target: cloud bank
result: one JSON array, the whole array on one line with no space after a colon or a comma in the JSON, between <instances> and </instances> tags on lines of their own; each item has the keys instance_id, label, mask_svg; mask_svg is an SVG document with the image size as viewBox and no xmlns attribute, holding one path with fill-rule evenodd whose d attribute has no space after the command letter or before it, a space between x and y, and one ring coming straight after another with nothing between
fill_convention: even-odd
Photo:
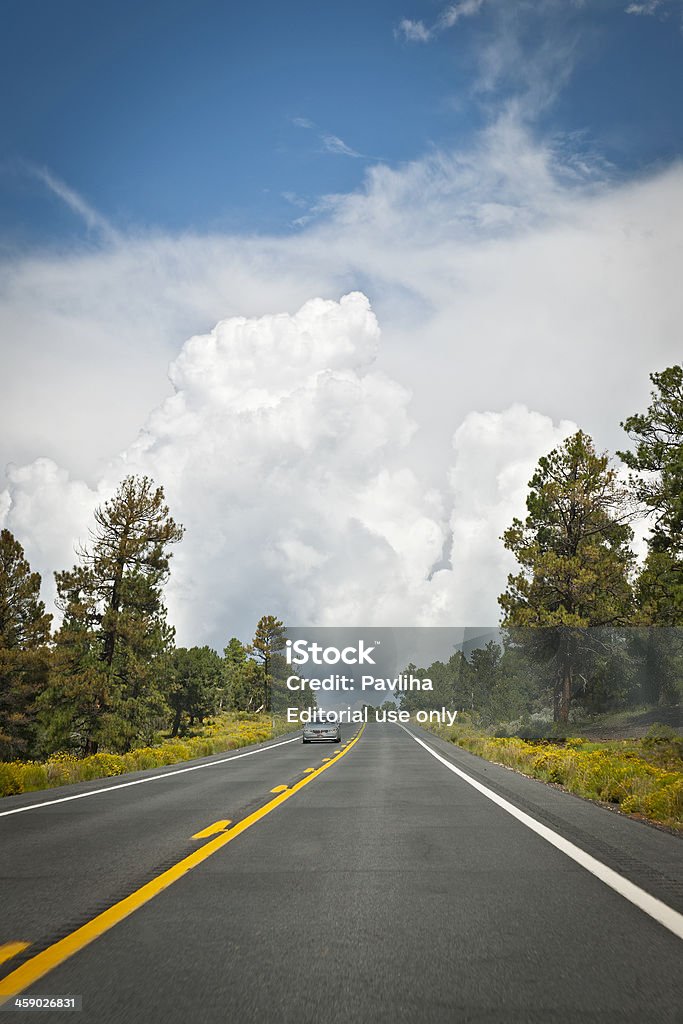
<instances>
[{"instance_id":1,"label":"cloud bank","mask_svg":"<svg viewBox=\"0 0 683 1024\"><path fill-rule=\"evenodd\" d=\"M230 632L248 636L258 615L270 610L294 624L493 624L509 563L498 538L513 516L523 511L524 491L536 460L580 424L603 448L623 445L619 421L647 404L648 373L679 359L683 294L678 286L683 226L671 213L683 203L683 172L678 165L631 183L621 182L575 139L538 142L511 107L466 151L437 152L397 169L376 165L355 193L325 197L307 228L285 237L134 233L65 252L15 255L0 289L0 328L8 343L4 359L2 461L12 463L0 488L0 512L44 577L73 562L73 543L84 537L93 511L126 472L147 472L164 485L174 514L188 529L175 557L169 603L181 643L222 643Z\"/></svg>"},{"instance_id":2,"label":"cloud bank","mask_svg":"<svg viewBox=\"0 0 683 1024\"><path fill-rule=\"evenodd\" d=\"M11 473L0 501L4 524L26 540L29 557L41 570L70 563L76 541L84 540L94 506L108 497L124 473L144 473L163 483L173 514L186 525L186 537L175 553L168 598L181 643L222 643L232 631L245 635L267 608L294 624L435 625L495 622L495 589L508 564L497 540L513 508L523 507L524 487L537 457L574 428L516 406L501 414L471 414L456 432L450 486L444 495L427 486L406 462L406 449L416 427L409 412L410 392L376 369L380 329L366 297L357 291L336 301L310 300L296 314L222 320L209 334L188 339L169 371L175 392L150 417L136 441L113 462L93 489L44 458Z\"/></svg>"}]
</instances>

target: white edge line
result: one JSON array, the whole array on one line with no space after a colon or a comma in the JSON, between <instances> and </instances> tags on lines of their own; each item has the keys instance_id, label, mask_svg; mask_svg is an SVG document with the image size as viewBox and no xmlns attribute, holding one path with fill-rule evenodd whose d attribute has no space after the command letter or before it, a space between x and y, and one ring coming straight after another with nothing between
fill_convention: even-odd
<instances>
[{"instance_id":1,"label":"white edge line","mask_svg":"<svg viewBox=\"0 0 683 1024\"><path fill-rule=\"evenodd\" d=\"M210 762L206 762L143 778L129 781L51 800L14 808L0 812L0 817L7 816L43 807L102 794L125 788L166 778L180 774L214 766L270 750L283 745L297 741L299 736L293 738Z\"/></svg>"},{"instance_id":2,"label":"white edge line","mask_svg":"<svg viewBox=\"0 0 683 1024\"><path fill-rule=\"evenodd\" d=\"M467 774L438 753L401 724L405 732L447 768L553 846L599 879L610 888L636 906L679 938L683 939L683 915L651 895L548 827L544 825Z\"/></svg>"}]
</instances>

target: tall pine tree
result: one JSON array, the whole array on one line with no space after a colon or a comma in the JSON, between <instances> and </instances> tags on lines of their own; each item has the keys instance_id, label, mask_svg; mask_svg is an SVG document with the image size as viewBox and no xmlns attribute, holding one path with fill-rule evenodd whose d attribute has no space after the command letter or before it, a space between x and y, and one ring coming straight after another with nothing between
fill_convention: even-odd
<instances>
[{"instance_id":1,"label":"tall pine tree","mask_svg":"<svg viewBox=\"0 0 683 1024\"><path fill-rule=\"evenodd\" d=\"M263 669L264 688L263 705L266 712L271 711L271 696L272 682L271 669L274 657L285 647L286 631L282 621L271 615L265 615L259 620L249 652L262 663Z\"/></svg>"},{"instance_id":2,"label":"tall pine tree","mask_svg":"<svg viewBox=\"0 0 683 1024\"><path fill-rule=\"evenodd\" d=\"M114 497L96 510L90 545L81 551L79 562L70 571L55 573L59 602L65 616L57 637L50 693L45 703L48 720L47 732L52 746L79 743L86 752L94 752L102 742L117 749L127 749L134 741L149 740L167 709L163 684L164 656L172 646L173 630L167 623L161 591L169 576L169 546L181 540L184 529L175 523L165 502L163 490L147 477L129 476L123 481Z\"/></svg>"},{"instance_id":3,"label":"tall pine tree","mask_svg":"<svg viewBox=\"0 0 683 1024\"><path fill-rule=\"evenodd\" d=\"M633 535L628 522L631 513L626 489L621 486L605 455L596 454L591 438L579 430L560 447L540 459L529 485L526 521L515 520L503 536L505 547L515 555L521 571L509 575L507 589L499 598L505 627L541 627L541 632L525 631L525 641L539 659L553 657L556 663L554 718L566 723L574 693L574 675L587 641L586 627L615 626L629 622L633 603L630 574L633 558L629 545Z\"/></svg>"}]
</instances>

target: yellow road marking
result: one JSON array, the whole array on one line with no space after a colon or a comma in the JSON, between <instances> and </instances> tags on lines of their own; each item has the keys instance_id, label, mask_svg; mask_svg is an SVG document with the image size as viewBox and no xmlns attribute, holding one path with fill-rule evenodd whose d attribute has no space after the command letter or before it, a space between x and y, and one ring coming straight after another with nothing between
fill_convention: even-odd
<instances>
[{"instance_id":1,"label":"yellow road marking","mask_svg":"<svg viewBox=\"0 0 683 1024\"><path fill-rule=\"evenodd\" d=\"M303 769L304 774L308 773L312 773L316 771L316 769L311 767L310 767Z\"/></svg>"},{"instance_id":2,"label":"yellow road marking","mask_svg":"<svg viewBox=\"0 0 683 1024\"><path fill-rule=\"evenodd\" d=\"M199 839L208 838L218 833L225 831L231 822L231 819L226 819L217 821L204 829L196 833L191 837L194 839Z\"/></svg>"},{"instance_id":3,"label":"yellow road marking","mask_svg":"<svg viewBox=\"0 0 683 1024\"><path fill-rule=\"evenodd\" d=\"M4 963L20 953L30 945L30 942L18 941L2 944L0 946L0 964Z\"/></svg>"},{"instance_id":4,"label":"yellow road marking","mask_svg":"<svg viewBox=\"0 0 683 1024\"><path fill-rule=\"evenodd\" d=\"M285 785L280 785L271 789L271 793L280 793L285 791L289 788Z\"/></svg>"},{"instance_id":5,"label":"yellow road marking","mask_svg":"<svg viewBox=\"0 0 683 1024\"><path fill-rule=\"evenodd\" d=\"M326 764L317 769L240 821L230 830L220 834L140 888L65 937L35 955L0 981L0 1003L20 993L70 957L81 950L181 878L279 806L343 757L362 735L362 728L353 741Z\"/></svg>"}]
</instances>

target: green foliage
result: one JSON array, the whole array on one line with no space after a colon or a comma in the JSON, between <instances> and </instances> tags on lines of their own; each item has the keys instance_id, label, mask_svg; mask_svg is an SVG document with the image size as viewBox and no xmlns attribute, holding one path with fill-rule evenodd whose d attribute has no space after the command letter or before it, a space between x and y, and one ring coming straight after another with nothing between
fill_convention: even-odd
<instances>
[{"instance_id":1,"label":"green foliage","mask_svg":"<svg viewBox=\"0 0 683 1024\"><path fill-rule=\"evenodd\" d=\"M679 760L683 763L683 737L669 726L658 723L654 723L642 741L643 748L648 751L654 751L662 759L669 761Z\"/></svg>"},{"instance_id":2,"label":"green foliage","mask_svg":"<svg viewBox=\"0 0 683 1024\"><path fill-rule=\"evenodd\" d=\"M224 650L223 668L224 690L228 707L235 710L254 711L263 704L264 682L264 667L249 656L249 649L233 636Z\"/></svg>"},{"instance_id":3,"label":"green foliage","mask_svg":"<svg viewBox=\"0 0 683 1024\"><path fill-rule=\"evenodd\" d=\"M49 661L49 648L51 615L46 613L44 605L40 598L40 574L31 572L22 547L8 529L0 531L0 757L14 757L24 755L35 746L37 697L46 684Z\"/></svg>"},{"instance_id":4,"label":"green foliage","mask_svg":"<svg viewBox=\"0 0 683 1024\"><path fill-rule=\"evenodd\" d=\"M515 519L503 536L505 547L514 553L521 570L508 576L507 590L499 598L505 627L542 627L538 635L524 628L517 637L538 662L554 661L556 673L554 717L566 722L576 690L576 669L592 653L586 627L611 626L629 622L633 612L633 596L629 578L634 558L629 546L633 533L627 521L632 514L627 491L620 485L606 455L597 455L590 437L579 431L547 456L542 457L529 484L526 522Z\"/></svg>"},{"instance_id":5,"label":"green foliage","mask_svg":"<svg viewBox=\"0 0 683 1024\"><path fill-rule=\"evenodd\" d=\"M591 439L580 430L547 456L542 457L530 482L525 523L516 519L503 536L505 547L515 555L522 571L509 576L506 592L498 599L504 613L504 624L516 626L593 626L628 622L632 611L632 595L628 577L634 557L628 546L633 533L626 521L630 514L627 491L619 485L615 471L609 468L608 456L596 454Z\"/></svg>"},{"instance_id":6,"label":"green foliage","mask_svg":"<svg viewBox=\"0 0 683 1024\"><path fill-rule=\"evenodd\" d=\"M168 688L165 695L174 714L172 729L172 737L179 734L184 714L192 725L196 719L200 720L219 711L224 681L223 661L213 648L205 647L177 648L171 653L168 660Z\"/></svg>"},{"instance_id":7,"label":"green foliage","mask_svg":"<svg viewBox=\"0 0 683 1024\"><path fill-rule=\"evenodd\" d=\"M646 413L633 415L621 424L634 444L633 450L617 453L632 471L631 484L642 508L653 517L652 531L648 540L649 554L638 581L636 591L640 622L677 626L683 625L683 366L675 365L649 376L655 388L651 393L651 403Z\"/></svg>"},{"instance_id":8,"label":"green foliage","mask_svg":"<svg viewBox=\"0 0 683 1024\"><path fill-rule=\"evenodd\" d=\"M411 712L438 707L459 711L459 722L465 713L484 725L516 718L534 708L539 692L538 682L528 661L515 649L490 641L484 648L472 650L469 661L460 650L453 654L446 663L436 661L426 669L417 668L412 663L404 670L404 674L431 678L434 685L433 692L420 690L405 691L400 694L400 708Z\"/></svg>"},{"instance_id":9,"label":"green foliage","mask_svg":"<svg viewBox=\"0 0 683 1024\"><path fill-rule=\"evenodd\" d=\"M275 655L284 648L286 639L286 631L282 621L271 615L264 615L258 622L253 640L249 650L261 663L263 667L263 706L265 711L271 711L271 688L272 684L271 671L272 662Z\"/></svg>"},{"instance_id":10,"label":"green foliage","mask_svg":"<svg viewBox=\"0 0 683 1024\"><path fill-rule=\"evenodd\" d=\"M92 532L90 549L83 549L73 570L55 573L59 602L65 617L56 638L55 656L49 691L44 698L44 746L49 749L76 745L93 754L101 743L125 751L135 742L150 740L163 722L168 707L163 689L163 668L174 634L167 622L161 591L169 576L170 545L181 540L183 530L172 520L162 492L148 477L130 477L123 481L114 497L95 512L96 529Z\"/></svg>"},{"instance_id":11,"label":"green foliage","mask_svg":"<svg viewBox=\"0 0 683 1024\"><path fill-rule=\"evenodd\" d=\"M403 671L403 675L432 679L433 691L413 689L404 691L399 694L400 708L409 712L443 706L450 710L469 705L469 667L461 652L457 652L445 663L436 661L427 668L419 668L411 663Z\"/></svg>"}]
</instances>

